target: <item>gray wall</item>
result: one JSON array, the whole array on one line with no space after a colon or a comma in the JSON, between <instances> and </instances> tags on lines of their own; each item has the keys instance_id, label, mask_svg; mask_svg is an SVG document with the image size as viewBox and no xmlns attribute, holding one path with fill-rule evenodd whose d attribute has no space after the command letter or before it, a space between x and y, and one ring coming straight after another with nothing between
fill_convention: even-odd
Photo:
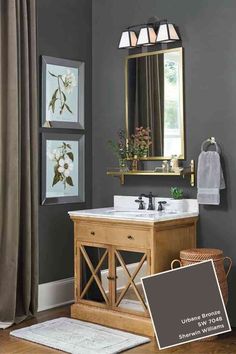
<instances>
[{"instance_id":1,"label":"gray wall","mask_svg":"<svg viewBox=\"0 0 236 354\"><path fill-rule=\"evenodd\" d=\"M69 204L49 206L40 206L39 211L39 253L40 283L44 283L73 276L73 230L72 223L69 219L68 210L74 210L82 208L89 208L91 205L91 117L91 73L92 13L92 5L90 0L37 0L38 20L38 54L52 56L61 58L85 61L85 111L86 133L86 204Z\"/></svg>"},{"instance_id":2,"label":"gray wall","mask_svg":"<svg viewBox=\"0 0 236 354\"><path fill-rule=\"evenodd\" d=\"M166 18L179 26L185 51L185 80L186 134L187 160L193 159L197 160L202 140L209 136L215 136L222 147L227 188L222 194L222 202L219 207L207 206L200 207L200 219L198 231L198 247L213 247L223 249L225 254L233 258L236 265L236 217L236 190L235 135L236 123L235 119L236 89L236 43L235 39L236 27L235 15L236 11L236 0L177 0L101 0L93 2L93 181L93 207L112 205L112 198L114 194L137 195L141 192L152 192L160 196L168 196L170 185L176 185L184 187L186 194L192 197L196 197L196 188L189 188L188 180L184 181L178 178L142 177L127 178L125 186L121 187L117 179L106 176L106 168L114 165L115 159L106 144L107 140L114 137L119 128L124 127L124 59L128 52L117 49L120 33L128 25L145 22L154 15L160 18ZM232 303L236 296L235 267L230 276L230 293L229 312L232 324L236 325L236 305Z\"/></svg>"}]
</instances>

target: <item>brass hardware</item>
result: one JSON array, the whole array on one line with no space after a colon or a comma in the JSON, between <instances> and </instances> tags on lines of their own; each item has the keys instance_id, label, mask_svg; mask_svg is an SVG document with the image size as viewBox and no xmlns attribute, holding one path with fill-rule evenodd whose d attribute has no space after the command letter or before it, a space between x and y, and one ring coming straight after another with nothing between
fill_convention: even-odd
<instances>
[{"instance_id":1,"label":"brass hardware","mask_svg":"<svg viewBox=\"0 0 236 354\"><path fill-rule=\"evenodd\" d=\"M117 279L117 276L113 277L111 276L107 276L108 281L109 280L113 280Z\"/></svg>"},{"instance_id":2,"label":"brass hardware","mask_svg":"<svg viewBox=\"0 0 236 354\"><path fill-rule=\"evenodd\" d=\"M129 239L133 239L135 238L131 235L128 235L127 238Z\"/></svg>"},{"instance_id":3,"label":"brass hardware","mask_svg":"<svg viewBox=\"0 0 236 354\"><path fill-rule=\"evenodd\" d=\"M93 231L91 231L91 235L95 235L95 232Z\"/></svg>"},{"instance_id":4,"label":"brass hardware","mask_svg":"<svg viewBox=\"0 0 236 354\"><path fill-rule=\"evenodd\" d=\"M191 163L187 167L179 168L179 170L164 172L152 170L148 170L128 171L119 171L118 169L110 170L110 168L107 172L107 175L110 176L119 177L121 185L125 185L125 176L177 176L181 176L185 179L185 176L190 176L190 184L193 188L195 185L195 161L191 159Z\"/></svg>"},{"instance_id":5,"label":"brass hardware","mask_svg":"<svg viewBox=\"0 0 236 354\"><path fill-rule=\"evenodd\" d=\"M137 158L133 158L132 161L132 171L138 171L138 159Z\"/></svg>"}]
</instances>

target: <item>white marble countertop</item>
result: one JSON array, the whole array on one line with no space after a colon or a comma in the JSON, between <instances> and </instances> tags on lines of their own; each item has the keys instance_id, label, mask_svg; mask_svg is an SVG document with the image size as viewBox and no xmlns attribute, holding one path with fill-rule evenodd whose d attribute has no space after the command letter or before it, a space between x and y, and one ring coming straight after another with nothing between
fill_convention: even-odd
<instances>
[{"instance_id":1,"label":"white marble countertop","mask_svg":"<svg viewBox=\"0 0 236 354\"><path fill-rule=\"evenodd\" d=\"M198 212L194 210L190 211L181 211L165 210L160 212L156 211L142 210L131 210L133 211L127 210L128 211L122 210L118 210L113 207L108 207L106 208L90 209L74 211L70 211L69 214L72 217L100 218L120 220L140 221L151 222L160 222L168 220L175 220L185 218L194 217L198 217Z\"/></svg>"}]
</instances>

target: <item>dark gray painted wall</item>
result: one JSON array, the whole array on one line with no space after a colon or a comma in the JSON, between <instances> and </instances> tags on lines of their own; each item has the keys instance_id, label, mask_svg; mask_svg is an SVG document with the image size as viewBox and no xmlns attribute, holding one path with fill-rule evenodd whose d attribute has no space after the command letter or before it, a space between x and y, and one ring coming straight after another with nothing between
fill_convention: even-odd
<instances>
[{"instance_id":1,"label":"dark gray painted wall","mask_svg":"<svg viewBox=\"0 0 236 354\"><path fill-rule=\"evenodd\" d=\"M107 167L114 165L114 159L106 144L107 140L114 137L118 129L123 126L124 118L124 59L128 52L117 49L120 33L128 25L145 22L154 15L172 21L178 25L181 32L185 54L185 84L186 130L187 159L197 159L202 140L209 136L215 136L221 145L223 152L227 189L222 195L222 204L218 207L209 206L200 208L200 219L198 231L198 246L220 248L224 250L225 255L231 256L236 265L236 189L235 136L236 122L235 118L236 92L236 43L235 39L236 27L235 15L236 11L236 2L232 0L223 1L219 0L118 0L94 0L93 5L93 207L111 206L113 194L137 195L141 192L152 192L161 196L168 196L170 185L183 186L189 196L196 197L196 189L190 188L188 182L177 178L139 177L127 178L127 183L122 188L117 180L106 176ZM236 325L236 304L232 304L236 296L235 267L230 276L230 295L229 312L232 324Z\"/></svg>"},{"instance_id":2,"label":"dark gray painted wall","mask_svg":"<svg viewBox=\"0 0 236 354\"><path fill-rule=\"evenodd\" d=\"M86 133L86 204L68 204L52 206L39 206L39 253L40 283L44 283L73 276L73 230L72 223L69 219L68 210L74 210L82 208L89 208L91 205L91 102L91 63L92 5L90 0L37 0L38 20L38 54L52 56L62 58L85 61L85 111Z\"/></svg>"}]
</instances>

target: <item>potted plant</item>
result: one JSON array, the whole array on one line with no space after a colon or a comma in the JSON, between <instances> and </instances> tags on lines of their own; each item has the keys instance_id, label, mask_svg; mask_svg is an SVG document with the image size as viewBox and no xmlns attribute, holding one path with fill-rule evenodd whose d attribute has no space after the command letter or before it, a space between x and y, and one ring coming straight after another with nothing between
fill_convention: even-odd
<instances>
[{"instance_id":1,"label":"potted plant","mask_svg":"<svg viewBox=\"0 0 236 354\"><path fill-rule=\"evenodd\" d=\"M185 209L185 200L183 198L184 194L183 189L182 189L178 187L171 187L170 192L172 198L171 203L173 211L184 211Z\"/></svg>"},{"instance_id":2,"label":"potted plant","mask_svg":"<svg viewBox=\"0 0 236 354\"><path fill-rule=\"evenodd\" d=\"M109 140L108 143L111 147L114 153L118 159L120 171L126 171L128 170L127 161L128 153L127 138L126 138L124 130L119 130L118 135L118 139L117 141Z\"/></svg>"}]
</instances>

